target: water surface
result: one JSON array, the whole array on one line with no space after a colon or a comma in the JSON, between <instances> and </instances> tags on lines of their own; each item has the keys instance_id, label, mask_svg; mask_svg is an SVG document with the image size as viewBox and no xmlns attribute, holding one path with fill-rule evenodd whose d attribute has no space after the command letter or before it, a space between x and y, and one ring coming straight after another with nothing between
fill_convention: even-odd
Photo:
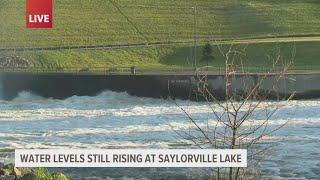
<instances>
[{"instance_id":1,"label":"water surface","mask_svg":"<svg viewBox=\"0 0 320 180\"><path fill-rule=\"evenodd\" d=\"M185 148L193 145L178 135L175 131L186 131L193 127L183 113L172 101L168 100L134 97L124 93L106 91L95 97L79 97L75 96L64 100L46 99L27 92L22 92L13 101L0 101L0 148L124 148ZM289 120L287 125L268 138L268 141L275 142L277 145L268 157L261 165L263 177L273 179L291 178L296 179L320 179L320 100L303 100L301 101L293 101L284 105L280 111L271 119L270 123L275 126ZM138 168L134 169L126 168L105 168L97 169L87 168L79 169L61 169L73 178L86 177L95 177L103 179L107 177L126 177L152 179L156 177L171 178L187 178L187 174L201 172L201 169L192 169L182 168L178 169L162 168ZM211 116L209 108L203 103L179 100L176 102L201 123L205 124Z\"/></svg>"}]
</instances>

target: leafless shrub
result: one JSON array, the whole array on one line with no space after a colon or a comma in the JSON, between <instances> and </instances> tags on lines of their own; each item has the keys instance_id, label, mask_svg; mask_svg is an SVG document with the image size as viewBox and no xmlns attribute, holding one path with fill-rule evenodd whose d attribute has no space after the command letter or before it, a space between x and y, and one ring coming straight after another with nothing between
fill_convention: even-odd
<instances>
[{"instance_id":1,"label":"leafless shrub","mask_svg":"<svg viewBox=\"0 0 320 180\"><path fill-rule=\"evenodd\" d=\"M270 124L270 119L285 103L293 98L294 93L286 94L280 91L283 82L289 81L287 74L295 55L295 48L293 48L292 53L289 57L285 57L279 49L274 55L268 55L270 62L270 67L267 72L254 73L245 65L249 60L246 53L246 46L233 44L226 47L218 46L219 52L223 57L225 62L224 81L224 95L223 100L210 89L209 84L208 77L206 73L197 72L198 88L196 91L204 100L210 110L210 117L205 124L201 123L176 102L176 104L186 116L192 125L193 131L179 132L178 134L184 138L192 142L200 148L227 149L248 149L248 168L215 168L211 171L212 179L227 179L231 180L246 179L256 179L260 174L258 165L267 155L268 150L273 147L273 144L264 141L268 136L286 125L287 121L280 125L274 125ZM268 101L269 98L273 98L272 102Z\"/></svg>"}]
</instances>

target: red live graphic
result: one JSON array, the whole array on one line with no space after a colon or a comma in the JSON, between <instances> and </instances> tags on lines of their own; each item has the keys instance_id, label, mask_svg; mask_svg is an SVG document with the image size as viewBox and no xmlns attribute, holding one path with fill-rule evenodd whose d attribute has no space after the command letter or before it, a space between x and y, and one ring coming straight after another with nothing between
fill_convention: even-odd
<instances>
[{"instance_id":1,"label":"red live graphic","mask_svg":"<svg viewBox=\"0 0 320 180\"><path fill-rule=\"evenodd\" d=\"M52 1L54 0L26 0L26 27L29 28L52 28L53 15L52 10L53 12L53 5Z\"/></svg>"}]
</instances>

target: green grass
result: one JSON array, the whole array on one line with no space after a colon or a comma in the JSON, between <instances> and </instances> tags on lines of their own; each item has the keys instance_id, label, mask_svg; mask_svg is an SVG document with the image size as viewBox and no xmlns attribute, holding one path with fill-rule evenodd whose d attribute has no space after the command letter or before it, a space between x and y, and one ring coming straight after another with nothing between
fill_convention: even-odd
<instances>
[{"instance_id":1,"label":"green grass","mask_svg":"<svg viewBox=\"0 0 320 180\"><path fill-rule=\"evenodd\" d=\"M258 67L267 67L270 63L265 55L274 53L277 46L281 46L284 51L290 51L293 44L281 41L292 41L293 38L280 38L266 39L271 36L318 35L318 37L312 37L294 38L297 43L297 53L294 64L294 69L305 69L318 70L320 66L319 57L320 28L320 1L316 0L228 0L224 1L218 0L190 0L186 1L168 0L155 1L145 0L97 0L93 1L83 0L54 0L54 29L25 29L25 1L17 0L0 0L0 48L31 47L49 47L114 44L177 41L193 41L193 22L194 12L191 7L197 6L197 34L200 42L211 41L217 39L244 39L251 44L248 49L248 56L250 60L246 63L253 68ZM173 70L180 69L192 69L191 47L187 46L176 46L139 48L116 50L75 50L20 52L0 52L0 57L15 55L20 55L31 61L34 67L47 71L52 69L91 68L109 68L123 66L128 67L134 65L142 69L169 69ZM223 61L221 56L217 55L216 60L209 66L218 67L223 67ZM199 59L201 55L201 46L198 51Z\"/></svg>"},{"instance_id":2,"label":"green grass","mask_svg":"<svg viewBox=\"0 0 320 180\"><path fill-rule=\"evenodd\" d=\"M94 70L100 69L102 71L108 68L112 69L122 67L124 67L128 71L130 66L137 66L137 69L145 71L167 70L188 71L192 70L193 61L191 54L192 46L158 46L160 47L138 48L115 50L67 50L57 51L17 52L14 55L23 56L30 60L35 68L40 68L45 71L58 69L79 71L81 69L85 67ZM235 47L239 49L246 48L246 60L244 61L245 65L253 69L261 70L266 69L273 63L268 57L275 57L279 49L284 58L289 60L294 46L296 49L296 54L293 63L292 70L320 70L320 63L319 59L320 55L320 42L299 42L293 43L287 42L275 43L265 42L267 43L247 44L239 44ZM210 65L216 70L221 69L224 65L224 59L219 52L217 46L213 46L215 59ZM198 49L198 66L205 66L207 63L200 63L200 60L202 52L202 45ZM230 45L225 44L220 46L226 51ZM6 53L2 56L9 56L13 55L9 53Z\"/></svg>"},{"instance_id":3,"label":"green grass","mask_svg":"<svg viewBox=\"0 0 320 180\"><path fill-rule=\"evenodd\" d=\"M20 179L37 180L68 180L69 178L65 175L61 173L55 172L53 173L48 171L48 169L44 168L35 168L31 170L30 168L17 168L21 173L22 178L18 178ZM14 165L12 164L8 164L4 166L3 171L7 174L14 174Z\"/></svg>"},{"instance_id":4,"label":"green grass","mask_svg":"<svg viewBox=\"0 0 320 180\"><path fill-rule=\"evenodd\" d=\"M50 30L36 29L30 30L25 28L25 1L17 0L1 0L0 5L0 48L19 47L85 45L131 43L136 43L150 41L188 41L193 39L193 11L192 6L197 6L197 27L198 35L200 40L205 40L221 38L249 38L262 36L279 35L308 34L320 34L319 30L320 24L320 15L318 11L320 8L320 2L316 0L247 0L243 1L235 0L229 0L225 1L217 0L190 0L186 1L166 0L157 1L143 0L97 0L93 1L83 0L54 0L54 28Z\"/></svg>"},{"instance_id":5,"label":"green grass","mask_svg":"<svg viewBox=\"0 0 320 180\"><path fill-rule=\"evenodd\" d=\"M68 178L64 175L60 173L51 173L45 168L36 168L34 172L34 176L33 179L36 180L68 180Z\"/></svg>"}]
</instances>

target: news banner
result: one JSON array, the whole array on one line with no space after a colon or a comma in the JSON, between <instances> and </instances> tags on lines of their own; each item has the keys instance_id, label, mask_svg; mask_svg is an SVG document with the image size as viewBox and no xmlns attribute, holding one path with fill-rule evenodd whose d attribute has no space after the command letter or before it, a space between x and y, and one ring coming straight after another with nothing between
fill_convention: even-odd
<instances>
[{"instance_id":1,"label":"news banner","mask_svg":"<svg viewBox=\"0 0 320 180\"><path fill-rule=\"evenodd\" d=\"M86 149L39 149L35 150L29 149L17 149L15 152L15 163L17 167L247 167L247 150L241 149L105 149L107 150L97 149L92 150Z\"/></svg>"}]
</instances>

